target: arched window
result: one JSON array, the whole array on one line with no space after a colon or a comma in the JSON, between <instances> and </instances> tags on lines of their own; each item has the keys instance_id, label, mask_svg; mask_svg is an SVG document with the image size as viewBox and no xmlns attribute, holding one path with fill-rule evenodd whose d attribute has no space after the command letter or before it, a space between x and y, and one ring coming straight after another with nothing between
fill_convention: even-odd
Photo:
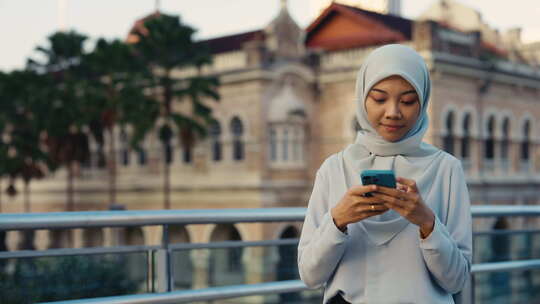
<instances>
[{"instance_id":1,"label":"arched window","mask_svg":"<svg viewBox=\"0 0 540 304\"><path fill-rule=\"evenodd\" d=\"M122 165L127 166L129 165L130 161L130 157L129 146L128 137L126 132L123 128L120 132L120 136L121 154L120 156Z\"/></svg>"},{"instance_id":2,"label":"arched window","mask_svg":"<svg viewBox=\"0 0 540 304\"><path fill-rule=\"evenodd\" d=\"M461 157L464 159L468 159L470 156L470 126L471 114L467 113L464 118L463 123L463 135L461 141Z\"/></svg>"},{"instance_id":3,"label":"arched window","mask_svg":"<svg viewBox=\"0 0 540 304\"><path fill-rule=\"evenodd\" d=\"M147 160L146 154L146 150L142 147L140 147L138 151L138 164L142 166L146 164Z\"/></svg>"},{"instance_id":4,"label":"arched window","mask_svg":"<svg viewBox=\"0 0 540 304\"><path fill-rule=\"evenodd\" d=\"M289 134L287 129L286 128L283 132L283 144L282 146L283 150L282 152L283 160L286 161L288 160L288 150L289 138Z\"/></svg>"},{"instance_id":5,"label":"arched window","mask_svg":"<svg viewBox=\"0 0 540 304\"><path fill-rule=\"evenodd\" d=\"M269 137L270 145L270 157L271 161L276 161L277 159L277 143L276 130L273 128L271 128L270 131L270 139Z\"/></svg>"},{"instance_id":6,"label":"arched window","mask_svg":"<svg viewBox=\"0 0 540 304\"><path fill-rule=\"evenodd\" d=\"M238 117L234 117L231 121L230 125L230 129L233 137L233 159L236 160L240 160L244 159L244 145L242 137L243 135L244 130L243 125L241 121Z\"/></svg>"},{"instance_id":7,"label":"arched window","mask_svg":"<svg viewBox=\"0 0 540 304\"><path fill-rule=\"evenodd\" d=\"M487 136L485 140L485 142L484 155L487 160L493 160L494 158L494 149L495 145L494 136L494 132L495 118L491 115L488 120L487 129Z\"/></svg>"},{"instance_id":8,"label":"arched window","mask_svg":"<svg viewBox=\"0 0 540 304\"><path fill-rule=\"evenodd\" d=\"M505 118L503 122L502 129L502 136L500 149L501 155L502 165L503 169L507 170L508 168L509 144L510 146L509 138L510 122L508 118Z\"/></svg>"},{"instance_id":9,"label":"arched window","mask_svg":"<svg viewBox=\"0 0 540 304\"><path fill-rule=\"evenodd\" d=\"M218 122L214 120L210 125L209 130L209 134L211 139L212 153L212 160L215 161L219 161L223 158L222 157L221 130L221 126L220 126L219 122Z\"/></svg>"},{"instance_id":10,"label":"arched window","mask_svg":"<svg viewBox=\"0 0 540 304\"><path fill-rule=\"evenodd\" d=\"M443 146L445 151L451 154L454 154L454 138L453 134L454 118L454 114L453 112L449 112L446 118L446 134L444 137L443 142Z\"/></svg>"},{"instance_id":11,"label":"arched window","mask_svg":"<svg viewBox=\"0 0 540 304\"><path fill-rule=\"evenodd\" d=\"M521 146L521 154L520 152L521 157L520 157L523 162L528 162L530 158L530 121L526 121L523 126L522 133L523 134Z\"/></svg>"},{"instance_id":12,"label":"arched window","mask_svg":"<svg viewBox=\"0 0 540 304\"><path fill-rule=\"evenodd\" d=\"M183 162L187 164L191 163L193 159L193 148L195 144L195 138L193 132L190 128L184 128L179 131L180 138L180 143L182 148L181 151L181 157Z\"/></svg>"}]
</instances>

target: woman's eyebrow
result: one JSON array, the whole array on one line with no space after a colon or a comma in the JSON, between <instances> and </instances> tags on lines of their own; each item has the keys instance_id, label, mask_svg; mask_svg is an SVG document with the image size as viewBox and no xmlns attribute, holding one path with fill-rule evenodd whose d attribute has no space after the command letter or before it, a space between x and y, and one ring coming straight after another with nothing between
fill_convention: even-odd
<instances>
[{"instance_id":1,"label":"woman's eyebrow","mask_svg":"<svg viewBox=\"0 0 540 304\"><path fill-rule=\"evenodd\" d=\"M403 92L399 95L413 94L412 93L416 94L418 93L414 90L409 90L407 91ZM374 91L386 94L389 94L385 91L380 89L374 88L372 88L371 91Z\"/></svg>"},{"instance_id":2,"label":"woman's eyebrow","mask_svg":"<svg viewBox=\"0 0 540 304\"><path fill-rule=\"evenodd\" d=\"M411 94L412 93L416 94L418 93L414 90L408 90L410 91L406 91L402 93L400 94L402 95Z\"/></svg>"}]
</instances>

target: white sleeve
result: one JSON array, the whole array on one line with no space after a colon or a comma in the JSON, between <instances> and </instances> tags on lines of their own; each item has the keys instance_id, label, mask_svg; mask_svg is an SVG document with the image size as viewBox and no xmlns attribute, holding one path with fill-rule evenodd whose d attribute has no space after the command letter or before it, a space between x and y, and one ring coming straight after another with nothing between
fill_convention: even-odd
<instances>
[{"instance_id":1,"label":"white sleeve","mask_svg":"<svg viewBox=\"0 0 540 304\"><path fill-rule=\"evenodd\" d=\"M464 174L460 164L457 160L453 165L450 176L449 191L447 206L448 210L446 219L440 219L436 216L434 228L431 234L425 239L421 239L420 244L425 262L430 272L440 286L450 293L457 293L463 288L469 277L472 257L472 224L469 195ZM441 220L446 220L446 224L442 224Z\"/></svg>"},{"instance_id":2,"label":"white sleeve","mask_svg":"<svg viewBox=\"0 0 540 304\"><path fill-rule=\"evenodd\" d=\"M336 227L329 210L329 189L327 177L319 170L317 173L312 193L310 198L298 248L298 265L301 279L309 288L320 288L327 282L344 253L349 236L341 231Z\"/></svg>"}]
</instances>

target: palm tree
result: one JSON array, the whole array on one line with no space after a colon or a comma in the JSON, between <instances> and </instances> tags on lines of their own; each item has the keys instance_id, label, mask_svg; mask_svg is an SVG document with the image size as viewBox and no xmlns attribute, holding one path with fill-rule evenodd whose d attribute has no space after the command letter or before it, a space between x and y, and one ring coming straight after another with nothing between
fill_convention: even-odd
<instances>
[{"instance_id":1,"label":"palm tree","mask_svg":"<svg viewBox=\"0 0 540 304\"><path fill-rule=\"evenodd\" d=\"M114 126L119 125L123 130L128 124L134 132L130 142L132 147L137 147L140 141L155 122L159 113L159 109L156 103L144 95L143 90L138 87L142 81L142 75L146 69L135 58L131 46L117 40L109 42L101 38L91 53L86 56L83 61L85 68L88 72L91 80L89 94L94 106L92 110L94 119L91 124L93 132L97 138L104 138L99 132L104 131L108 133L109 143L108 167L109 173L109 210L116 202L116 137L114 133Z\"/></svg>"},{"instance_id":2,"label":"palm tree","mask_svg":"<svg viewBox=\"0 0 540 304\"><path fill-rule=\"evenodd\" d=\"M182 23L178 16L170 16L162 14L156 14L153 18L149 18L144 24L143 28L138 29L135 33L137 41L134 45L136 53L149 68L151 72L148 82L155 90L161 109L160 113L162 123L159 130L159 137L164 149L164 209L170 209L170 172L168 155L173 134L172 128L173 124L180 130L179 134L181 142L185 149L190 149L193 144L195 136L206 136L206 129L212 120L210 108L204 104L202 98L207 97L216 101L220 98L217 92L218 81L216 77L202 76L200 72L192 77L178 79L173 76L172 72L179 69L196 68L199 72L201 67L211 63L211 57L204 46L193 41L194 29ZM192 112L188 113L177 111L172 103L186 100L190 100Z\"/></svg>"},{"instance_id":3,"label":"palm tree","mask_svg":"<svg viewBox=\"0 0 540 304\"><path fill-rule=\"evenodd\" d=\"M0 102L1 106L0 121L0 131L2 135L2 149L0 149L0 159L2 163L0 175L6 175L10 177L10 186L14 187L16 178L22 178L25 186L25 201L24 208L25 212L30 212L29 187L32 179L43 177L43 170L49 164L47 154L40 149L40 136L43 125L43 117L34 113L39 113L39 107L45 83L42 77L31 71L14 71L2 80L3 84L0 90Z\"/></svg>"},{"instance_id":4,"label":"palm tree","mask_svg":"<svg viewBox=\"0 0 540 304\"><path fill-rule=\"evenodd\" d=\"M32 71L15 71L3 78L3 84L0 90L0 102L2 109L0 116L0 131L2 135L2 147L0 151L0 164L1 170L0 175L9 177L9 193L16 195L15 185L16 179L22 179L24 186L24 212L31 212L30 197L30 184L33 179L38 179L44 176L43 171L49 162L46 153L40 149L40 136L43 124L43 117L34 113L39 113L38 107L40 103L44 86L43 78ZM34 231L25 231L21 244L23 249L33 249Z\"/></svg>"},{"instance_id":5,"label":"palm tree","mask_svg":"<svg viewBox=\"0 0 540 304\"><path fill-rule=\"evenodd\" d=\"M66 210L73 211L74 207L73 195L74 189L73 184L76 166L89 158L88 135L84 133L83 127L89 125L92 106L85 97L87 82L84 77L85 76L81 68L81 61L84 54L83 44L88 37L74 32L57 32L48 37L49 47L37 47L36 51L45 59L41 62L32 59L28 59L28 69L35 71L48 78L50 82L48 98L42 100L41 105L43 112L37 112L47 118L45 125L45 142L52 160L58 164L67 167L67 193Z\"/></svg>"}]
</instances>

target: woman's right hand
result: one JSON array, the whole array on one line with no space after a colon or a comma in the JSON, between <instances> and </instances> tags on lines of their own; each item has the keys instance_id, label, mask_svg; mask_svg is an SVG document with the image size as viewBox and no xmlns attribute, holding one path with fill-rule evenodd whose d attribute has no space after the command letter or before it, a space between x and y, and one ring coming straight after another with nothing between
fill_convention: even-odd
<instances>
[{"instance_id":1,"label":"woman's right hand","mask_svg":"<svg viewBox=\"0 0 540 304\"><path fill-rule=\"evenodd\" d=\"M387 211L389 209L381 203L383 202L379 202L373 197L369 197L364 195L377 189L375 185L359 185L352 187L347 191L338 204L331 209L331 215L336 226L340 231L345 231L348 224L357 222L370 217L381 214Z\"/></svg>"}]
</instances>

